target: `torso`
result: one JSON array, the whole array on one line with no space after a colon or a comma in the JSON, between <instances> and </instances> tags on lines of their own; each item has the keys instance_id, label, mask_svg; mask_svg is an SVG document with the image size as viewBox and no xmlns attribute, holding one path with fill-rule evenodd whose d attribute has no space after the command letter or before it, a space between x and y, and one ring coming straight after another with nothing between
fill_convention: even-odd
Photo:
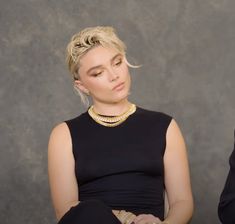
<instances>
[{"instance_id":1,"label":"torso","mask_svg":"<svg viewBox=\"0 0 235 224\"><path fill-rule=\"evenodd\" d=\"M66 121L69 128L72 139L73 149L73 153L75 160L75 171L79 189L79 200L96 199L100 199L113 209L124 209L138 214L145 213L150 213L163 219L164 211L164 172L163 159L166 143L166 132L172 118L163 113L147 110L137 106L137 110L122 123L115 127L106 127L94 121L86 112L75 118Z\"/></svg>"}]
</instances>

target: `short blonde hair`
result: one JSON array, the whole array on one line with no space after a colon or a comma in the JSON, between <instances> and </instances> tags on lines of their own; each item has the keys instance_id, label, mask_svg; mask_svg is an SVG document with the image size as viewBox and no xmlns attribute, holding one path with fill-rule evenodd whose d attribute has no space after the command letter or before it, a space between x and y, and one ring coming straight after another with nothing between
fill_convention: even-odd
<instances>
[{"instance_id":1,"label":"short blonde hair","mask_svg":"<svg viewBox=\"0 0 235 224\"><path fill-rule=\"evenodd\" d=\"M113 48L124 56L126 55L126 46L123 41L119 39L114 28L109 26L98 26L94 27L89 27L82 30L78 33L72 36L71 40L68 45L66 55L66 60L69 70L72 75L73 80L79 80L79 69L80 61L81 57L91 49L96 46L100 45L104 47ZM87 106L89 106L89 102L88 97L75 86L74 87L80 96L83 103ZM127 66L134 68L141 67L139 66L131 65L126 59Z\"/></svg>"}]
</instances>

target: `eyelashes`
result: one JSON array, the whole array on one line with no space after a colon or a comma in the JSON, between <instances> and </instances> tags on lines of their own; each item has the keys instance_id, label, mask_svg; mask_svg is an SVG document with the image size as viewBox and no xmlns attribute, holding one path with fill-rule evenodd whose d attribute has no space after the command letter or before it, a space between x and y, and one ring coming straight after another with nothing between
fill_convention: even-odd
<instances>
[{"instance_id":1,"label":"eyelashes","mask_svg":"<svg viewBox=\"0 0 235 224\"><path fill-rule=\"evenodd\" d=\"M91 76L96 77L102 74L104 72L102 71L92 74L91 75ZM113 65L115 66L120 66L122 64L123 60L122 59L120 60Z\"/></svg>"},{"instance_id":2,"label":"eyelashes","mask_svg":"<svg viewBox=\"0 0 235 224\"><path fill-rule=\"evenodd\" d=\"M96 77L102 74L102 72L97 73L93 74L90 76Z\"/></svg>"},{"instance_id":3,"label":"eyelashes","mask_svg":"<svg viewBox=\"0 0 235 224\"><path fill-rule=\"evenodd\" d=\"M116 63L114 64L116 65L120 65L122 62L122 60L120 60Z\"/></svg>"}]
</instances>

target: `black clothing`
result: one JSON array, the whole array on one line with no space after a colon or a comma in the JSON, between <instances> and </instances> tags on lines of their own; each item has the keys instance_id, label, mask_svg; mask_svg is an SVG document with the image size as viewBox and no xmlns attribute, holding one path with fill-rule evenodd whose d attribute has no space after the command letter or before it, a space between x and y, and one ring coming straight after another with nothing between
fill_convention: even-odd
<instances>
[{"instance_id":1,"label":"black clothing","mask_svg":"<svg viewBox=\"0 0 235 224\"><path fill-rule=\"evenodd\" d=\"M234 148L229 160L230 166L229 174L228 174L227 178L223 191L221 195L219 204L218 209L218 214L220 219L223 224L234 224L235 222L235 141L234 144ZM234 135L235 137L235 132Z\"/></svg>"},{"instance_id":2,"label":"black clothing","mask_svg":"<svg viewBox=\"0 0 235 224\"><path fill-rule=\"evenodd\" d=\"M172 118L164 113L147 110L137 106L136 111L132 114L122 123L115 127L106 127L98 123L91 118L87 111L79 116L73 119L65 121L69 128L72 140L75 163L75 172L79 189L79 201L85 201L95 199L101 201L112 209L125 210L132 212L137 215L140 214L152 214L162 219L164 218L164 174L163 159L166 143L166 132Z\"/></svg>"},{"instance_id":3,"label":"black clothing","mask_svg":"<svg viewBox=\"0 0 235 224\"><path fill-rule=\"evenodd\" d=\"M58 223L59 224L121 224L121 223L112 212L110 208L103 203L102 201L96 200L92 200L82 201L76 206L71 207L69 211L62 217Z\"/></svg>"}]
</instances>

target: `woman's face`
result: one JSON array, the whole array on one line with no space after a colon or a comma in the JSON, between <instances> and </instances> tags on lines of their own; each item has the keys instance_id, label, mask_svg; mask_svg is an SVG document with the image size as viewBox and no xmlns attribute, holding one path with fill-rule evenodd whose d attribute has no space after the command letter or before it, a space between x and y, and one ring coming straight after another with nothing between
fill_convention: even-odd
<instances>
[{"instance_id":1,"label":"woman's face","mask_svg":"<svg viewBox=\"0 0 235 224\"><path fill-rule=\"evenodd\" d=\"M124 59L124 56L119 53L119 52L112 48L105 48L101 46L97 46L88 51L80 60L80 64L79 73L80 79L75 81L78 88L82 91L89 94L93 99L94 102L97 101L105 103L116 103L126 98L127 98L129 91L131 82L128 67Z\"/></svg>"}]
</instances>

